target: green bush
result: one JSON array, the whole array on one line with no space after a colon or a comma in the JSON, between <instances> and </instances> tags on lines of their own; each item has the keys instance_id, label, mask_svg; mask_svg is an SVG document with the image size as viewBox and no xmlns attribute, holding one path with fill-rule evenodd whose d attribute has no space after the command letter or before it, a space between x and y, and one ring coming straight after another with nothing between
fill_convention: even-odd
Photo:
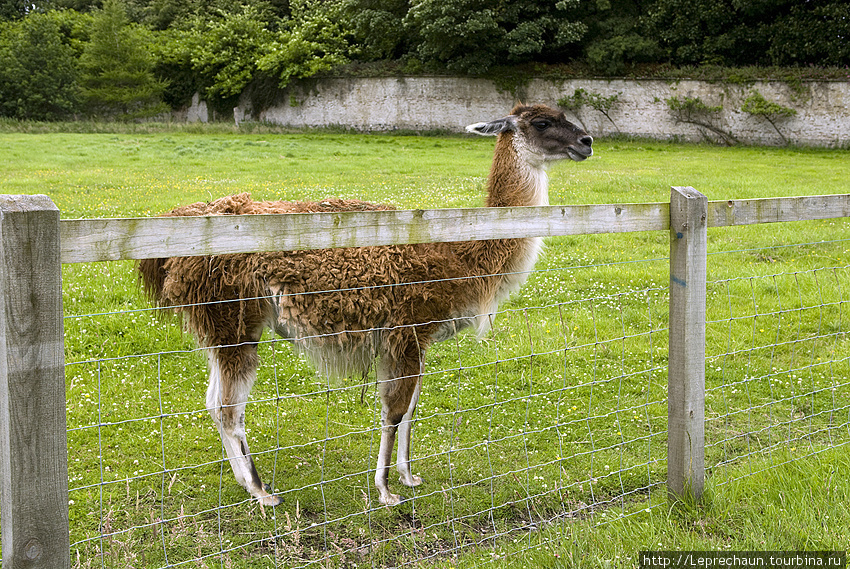
<instances>
[{"instance_id":1,"label":"green bush","mask_svg":"<svg viewBox=\"0 0 850 569\"><path fill-rule=\"evenodd\" d=\"M281 29L276 36L265 48L265 53L257 61L257 66L260 70L277 79L279 87L284 88L294 79L306 78L331 69L348 61L349 44L346 38L348 33L343 16L342 4L338 1L298 0L291 3L292 17L284 22Z\"/></svg>"},{"instance_id":2,"label":"green bush","mask_svg":"<svg viewBox=\"0 0 850 569\"><path fill-rule=\"evenodd\" d=\"M76 13L51 11L46 13L35 13L18 22L0 22L0 116L31 120L56 120L70 117L79 110L81 101L78 85L77 45L74 36L77 27L84 18Z\"/></svg>"},{"instance_id":3,"label":"green bush","mask_svg":"<svg viewBox=\"0 0 850 569\"><path fill-rule=\"evenodd\" d=\"M176 74L180 81L172 96L176 100L185 100L199 90L209 100L223 108L232 107L240 95L255 84L264 84L272 80L280 87L285 87L291 80L309 77L348 61L348 29L344 27L341 1L296 0L290 4L291 16L281 21L269 12L247 4L234 12L220 11L215 19L193 18L184 29L165 33L161 69Z\"/></svg>"},{"instance_id":4,"label":"green bush","mask_svg":"<svg viewBox=\"0 0 850 569\"><path fill-rule=\"evenodd\" d=\"M677 122L692 124L712 132L725 144L732 145L738 142L733 135L714 124L714 115L722 111L722 105L712 106L708 105L698 97L685 96L684 98L674 97L669 98L665 101L670 112Z\"/></svg>"},{"instance_id":5,"label":"green bush","mask_svg":"<svg viewBox=\"0 0 850 569\"><path fill-rule=\"evenodd\" d=\"M557 101L558 105L573 112L578 115L583 107L589 107L600 113L607 118L615 128L618 128L611 117L610 114L612 108L619 100L621 93L614 94L606 97L599 93L589 92L582 88L577 88L572 96L564 96Z\"/></svg>"},{"instance_id":6,"label":"green bush","mask_svg":"<svg viewBox=\"0 0 850 569\"><path fill-rule=\"evenodd\" d=\"M255 7L244 6L237 12L220 12L215 19L205 20L199 17L194 18L188 27L170 38L172 43L169 47L166 62L188 65L196 76L206 96L212 98L224 98L238 96L252 80L257 72L257 61L265 53L265 46L272 42L274 36L269 30L269 22L263 20Z\"/></svg>"},{"instance_id":7,"label":"green bush","mask_svg":"<svg viewBox=\"0 0 850 569\"><path fill-rule=\"evenodd\" d=\"M741 110L746 113L763 118L769 122L782 139L785 144L788 144L788 140L779 129L777 122L783 119L797 115L796 110L765 99L763 95L755 89L744 102Z\"/></svg>"}]
</instances>

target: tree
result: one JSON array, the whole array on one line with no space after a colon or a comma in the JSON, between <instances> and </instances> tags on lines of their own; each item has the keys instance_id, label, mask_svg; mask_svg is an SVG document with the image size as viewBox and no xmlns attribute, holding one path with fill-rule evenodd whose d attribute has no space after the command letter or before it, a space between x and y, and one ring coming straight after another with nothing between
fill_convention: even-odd
<instances>
[{"instance_id":1,"label":"tree","mask_svg":"<svg viewBox=\"0 0 850 569\"><path fill-rule=\"evenodd\" d=\"M348 61L350 31L344 26L341 0L293 0L290 4L291 16L280 21L268 12L262 13L248 4L236 12L220 12L217 18L210 20L194 17L187 29L172 33L163 51L165 64L173 68L190 69L197 79L195 85L220 108L232 108L239 96L253 85L260 83L284 87L294 79L309 77Z\"/></svg>"},{"instance_id":2,"label":"tree","mask_svg":"<svg viewBox=\"0 0 850 569\"><path fill-rule=\"evenodd\" d=\"M487 0L421 0L413 3L405 20L406 27L416 42L415 54L425 62L445 66L450 70L482 75L497 65L526 63L534 60L553 61L579 53L579 49L574 47L586 31L586 26L573 15L580 0L517 0L506 2Z\"/></svg>"},{"instance_id":3,"label":"tree","mask_svg":"<svg viewBox=\"0 0 850 569\"><path fill-rule=\"evenodd\" d=\"M168 109L162 102L162 94L166 86L165 82L156 78L153 73L155 62L151 47L153 39L149 30L129 22L124 5L121 0L104 0L102 9L94 13L91 31L91 39L80 58L82 95L89 112L94 115L118 118L135 118L155 115Z\"/></svg>"},{"instance_id":4,"label":"tree","mask_svg":"<svg viewBox=\"0 0 850 569\"><path fill-rule=\"evenodd\" d=\"M280 88L286 87L292 79L306 78L331 69L348 61L349 43L347 39L349 33L342 16L343 3L333 0L294 0L291 4L292 17L282 24L280 32L266 47L266 53L256 61L258 68L276 78Z\"/></svg>"},{"instance_id":5,"label":"tree","mask_svg":"<svg viewBox=\"0 0 850 569\"><path fill-rule=\"evenodd\" d=\"M357 58L363 61L370 61L401 58L409 47L405 30L404 21L409 9L409 0L345 0L342 6L343 16L347 21L354 39Z\"/></svg>"},{"instance_id":6,"label":"tree","mask_svg":"<svg viewBox=\"0 0 850 569\"><path fill-rule=\"evenodd\" d=\"M25 0L0 0L0 21L5 21L18 20L24 18L27 14L31 7L31 4Z\"/></svg>"},{"instance_id":7,"label":"tree","mask_svg":"<svg viewBox=\"0 0 850 569\"><path fill-rule=\"evenodd\" d=\"M730 146L739 142L732 134L713 124L716 115L722 111L722 105L714 106L709 106L698 97L685 96L684 98L674 97L666 99L667 108L677 122L691 124L714 133L726 144ZM706 134L701 130L704 137Z\"/></svg>"},{"instance_id":8,"label":"tree","mask_svg":"<svg viewBox=\"0 0 850 569\"><path fill-rule=\"evenodd\" d=\"M765 65L847 65L850 61L850 7L845 0L735 0L656 0L646 12L645 21L648 36L656 38L671 62L678 65L716 64L730 66Z\"/></svg>"},{"instance_id":9,"label":"tree","mask_svg":"<svg viewBox=\"0 0 850 569\"><path fill-rule=\"evenodd\" d=\"M787 13L777 18L765 27L764 33L769 39L768 54L773 65L802 65L845 66L850 65L850 5L845 1L811 0L791 6Z\"/></svg>"},{"instance_id":10,"label":"tree","mask_svg":"<svg viewBox=\"0 0 850 569\"><path fill-rule=\"evenodd\" d=\"M635 64L656 62L662 54L656 39L648 36L642 24L642 18L649 0L586 0L582 3L581 14L582 22L587 24L588 30L583 43L586 60L594 70L610 75L622 74Z\"/></svg>"},{"instance_id":11,"label":"tree","mask_svg":"<svg viewBox=\"0 0 850 569\"><path fill-rule=\"evenodd\" d=\"M622 92L612 95L606 97L600 93L590 92L582 88L577 88L572 96L564 96L557 101L558 105L573 112L578 117L581 113L582 107L589 107L602 114L619 132L619 129L611 117L611 110L619 101Z\"/></svg>"},{"instance_id":12,"label":"tree","mask_svg":"<svg viewBox=\"0 0 850 569\"><path fill-rule=\"evenodd\" d=\"M205 19L199 16L193 17L186 29L179 30L170 36L169 45L166 49L165 61L173 65L189 67L196 76L198 86L206 97L213 99L231 99L237 97L254 78L258 70L257 62L265 53L274 36L269 30L270 25L255 7L244 6L237 12L219 12L215 18Z\"/></svg>"},{"instance_id":13,"label":"tree","mask_svg":"<svg viewBox=\"0 0 850 569\"><path fill-rule=\"evenodd\" d=\"M778 122L796 115L796 110L765 99L763 95L757 90L753 90L751 94L745 100L741 110L754 116L760 116L766 120L776 131L785 144L789 144L787 138L783 135L778 126Z\"/></svg>"},{"instance_id":14,"label":"tree","mask_svg":"<svg viewBox=\"0 0 850 569\"><path fill-rule=\"evenodd\" d=\"M153 29L161 31L170 28L187 26L195 18L205 21L216 20L223 14L233 14L241 12L244 8L249 7L264 21L271 23L277 20L285 19L290 16L289 0L126 0L132 3L131 16L138 13L138 20L134 20L149 26Z\"/></svg>"},{"instance_id":15,"label":"tree","mask_svg":"<svg viewBox=\"0 0 850 569\"><path fill-rule=\"evenodd\" d=\"M672 63L679 65L700 65L704 64L731 65L739 64L742 58L751 58L756 54L748 52L750 48L741 36L740 30L749 28L750 20L734 6L734 0L656 0L655 4L648 10L647 21L650 35L656 38Z\"/></svg>"},{"instance_id":16,"label":"tree","mask_svg":"<svg viewBox=\"0 0 850 569\"><path fill-rule=\"evenodd\" d=\"M21 21L13 24L7 23L0 33L0 115L29 120L55 120L69 117L79 109L80 98L77 83L78 74L77 55L72 37L72 29L75 25L73 13L50 12L31 14Z\"/></svg>"}]
</instances>

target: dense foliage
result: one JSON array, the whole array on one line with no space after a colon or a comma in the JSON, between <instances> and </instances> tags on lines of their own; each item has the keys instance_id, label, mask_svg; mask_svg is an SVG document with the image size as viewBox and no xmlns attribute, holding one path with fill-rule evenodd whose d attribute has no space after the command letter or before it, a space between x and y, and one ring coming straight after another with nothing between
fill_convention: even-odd
<instances>
[{"instance_id":1,"label":"dense foliage","mask_svg":"<svg viewBox=\"0 0 850 569\"><path fill-rule=\"evenodd\" d=\"M166 110L160 99L167 84L154 76L155 60L151 52L154 41L152 33L144 26L129 23L124 7L119 0L104 0L103 7L93 15L89 40L85 45L79 61L80 72L79 79L84 106L92 114L109 117L118 116L130 117L147 116Z\"/></svg>"},{"instance_id":2,"label":"dense foliage","mask_svg":"<svg viewBox=\"0 0 850 569\"><path fill-rule=\"evenodd\" d=\"M491 75L531 64L568 65L595 75L641 74L654 67L846 67L850 63L850 5L845 0L541 0L212 0L0 0L0 115L25 119L57 119L82 115L132 118L185 104L195 91L226 109L246 90L280 86L348 64L393 63L393 68L405 72L444 72Z\"/></svg>"}]
</instances>

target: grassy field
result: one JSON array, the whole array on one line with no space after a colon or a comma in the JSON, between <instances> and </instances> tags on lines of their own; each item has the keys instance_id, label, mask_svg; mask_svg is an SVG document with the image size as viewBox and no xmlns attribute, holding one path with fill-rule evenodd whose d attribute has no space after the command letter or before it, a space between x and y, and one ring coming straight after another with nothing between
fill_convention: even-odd
<instances>
[{"instance_id":1,"label":"grassy field","mask_svg":"<svg viewBox=\"0 0 850 569\"><path fill-rule=\"evenodd\" d=\"M426 481L395 509L378 508L372 483L379 411L372 377L330 386L284 345L267 336L261 348L262 365L248 413L249 436L261 473L285 498L278 508L258 508L234 481L204 406L205 359L174 319L157 317L139 291L131 262L64 266L72 558L78 567L141 567L394 566L413 561L464 567L493 562L520 567L635 567L637 551L648 549L841 549L848 543L848 413L850 395L845 294L850 286L846 261L850 228L846 220L710 230L706 433L709 488L704 504L669 506L665 495L668 236L660 232L552 238L528 285L504 306L490 335L480 344L467 333L430 350L413 448L414 469ZM222 132L24 133L9 130L0 135L0 182L4 193L45 193L53 199L65 218L155 215L178 205L248 190L256 199L319 199L329 196L356 197L412 208L480 206L493 139L314 133L283 134ZM552 204L666 202L672 185L691 185L714 200L848 192L850 169L847 151L690 146L643 141L599 141L591 161L557 166L550 172Z\"/></svg>"}]
</instances>

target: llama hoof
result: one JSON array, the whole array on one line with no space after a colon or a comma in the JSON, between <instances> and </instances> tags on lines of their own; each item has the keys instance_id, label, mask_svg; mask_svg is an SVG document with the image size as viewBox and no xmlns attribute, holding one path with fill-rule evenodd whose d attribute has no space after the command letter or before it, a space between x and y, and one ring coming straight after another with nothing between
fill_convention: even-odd
<instances>
[{"instance_id":1,"label":"llama hoof","mask_svg":"<svg viewBox=\"0 0 850 569\"><path fill-rule=\"evenodd\" d=\"M406 499L402 496L397 494L379 495L379 503L386 506L394 506L398 505Z\"/></svg>"},{"instance_id":2,"label":"llama hoof","mask_svg":"<svg viewBox=\"0 0 850 569\"><path fill-rule=\"evenodd\" d=\"M419 486L422 482L422 477L415 475L409 475L408 477L402 476L399 478L399 482L404 485L408 487L415 487Z\"/></svg>"},{"instance_id":3,"label":"llama hoof","mask_svg":"<svg viewBox=\"0 0 850 569\"><path fill-rule=\"evenodd\" d=\"M264 506L273 506L271 507L277 506L282 503L282 499L278 496L270 495L265 496L261 496L257 498L260 504Z\"/></svg>"},{"instance_id":4,"label":"llama hoof","mask_svg":"<svg viewBox=\"0 0 850 569\"><path fill-rule=\"evenodd\" d=\"M274 507L282 503L282 498L278 496L272 494L273 491L270 485L264 482L262 492L256 496L259 503L260 503L264 506L270 506Z\"/></svg>"}]
</instances>

